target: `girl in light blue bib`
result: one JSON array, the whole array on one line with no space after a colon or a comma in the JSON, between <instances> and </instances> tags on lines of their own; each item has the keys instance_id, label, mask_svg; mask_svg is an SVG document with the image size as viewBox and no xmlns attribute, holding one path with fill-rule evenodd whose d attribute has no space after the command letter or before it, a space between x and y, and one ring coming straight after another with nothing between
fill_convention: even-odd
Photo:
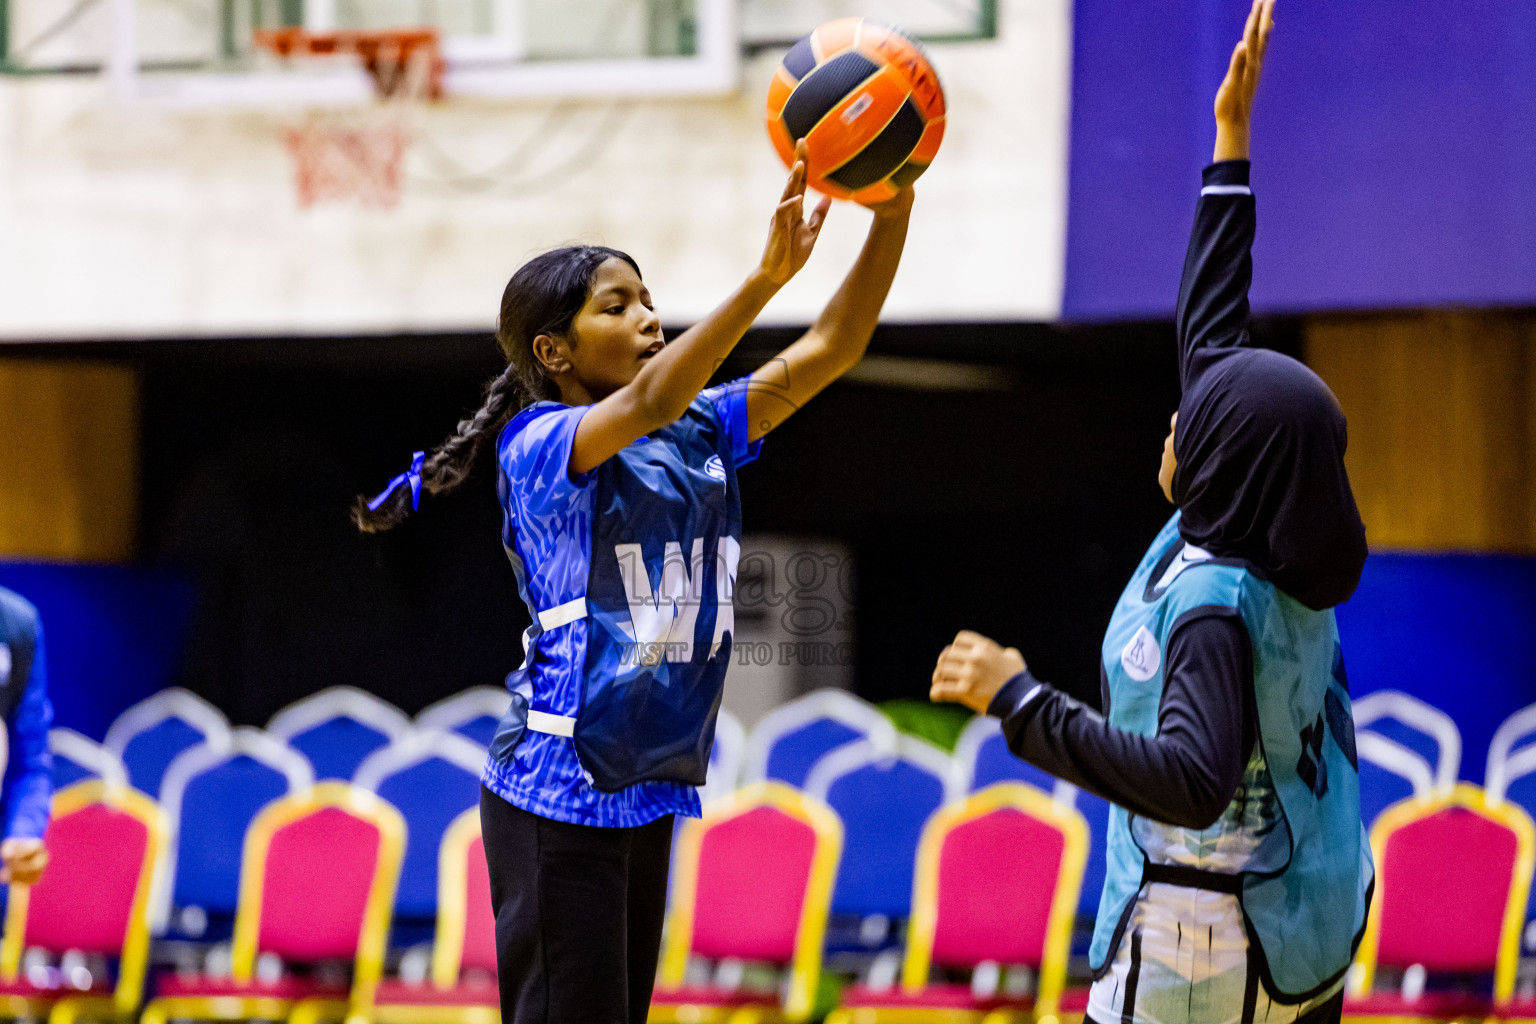
<instances>
[{"instance_id":1,"label":"girl in light blue bib","mask_svg":"<svg viewBox=\"0 0 1536 1024\"><path fill-rule=\"evenodd\" d=\"M1183 395L1164 449L1158 482L1178 510L1156 537L1122 594L1106 631L1100 663L1102 714L1034 679L1019 652L965 631L938 658L931 696L997 715L1014 754L1112 802L1105 881L1089 959L1095 974L1086 1019L1099 1024L1246 1024L1256 1021L1338 1022L1344 976L1364 926L1373 871L1359 808L1358 774L1347 680L1333 609L1354 593L1366 555L1364 532L1344 468L1345 419L1324 383L1295 359L1249 346L1247 298L1255 224L1248 158L1249 115L1270 31L1273 0L1256 0L1216 100L1216 160L1206 168L1179 297L1177 320Z\"/></svg>"}]
</instances>

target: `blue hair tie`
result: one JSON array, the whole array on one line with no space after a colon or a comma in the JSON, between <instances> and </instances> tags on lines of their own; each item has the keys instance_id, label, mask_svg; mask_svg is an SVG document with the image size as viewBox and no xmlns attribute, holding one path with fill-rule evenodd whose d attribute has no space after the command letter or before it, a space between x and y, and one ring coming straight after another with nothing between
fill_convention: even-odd
<instances>
[{"instance_id":1,"label":"blue hair tie","mask_svg":"<svg viewBox=\"0 0 1536 1024\"><path fill-rule=\"evenodd\" d=\"M418 509L422 480L421 472L424 464L424 452L416 451L413 456L409 470L393 478L382 493L373 499L367 506L370 511L375 511L401 486L408 483L411 490L411 503L413 512Z\"/></svg>"}]
</instances>

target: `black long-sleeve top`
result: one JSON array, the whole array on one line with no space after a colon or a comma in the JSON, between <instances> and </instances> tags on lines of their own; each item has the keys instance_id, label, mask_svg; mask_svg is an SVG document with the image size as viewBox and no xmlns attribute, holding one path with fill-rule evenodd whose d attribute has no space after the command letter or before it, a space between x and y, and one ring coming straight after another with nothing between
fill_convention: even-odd
<instances>
[{"instance_id":1,"label":"black long-sleeve top","mask_svg":"<svg viewBox=\"0 0 1536 1024\"><path fill-rule=\"evenodd\" d=\"M1143 737L1112 727L1101 713L1023 672L1009 681L993 700L987 712L1001 719L1010 751L1046 771L1142 816L1190 828L1206 828L1222 816L1240 782L1254 745L1256 716L1253 706L1252 660L1247 631L1240 619L1214 616L1190 620L1175 631L1166 648L1165 677L1156 735ZM1107 714L1110 699L1101 666L1101 694Z\"/></svg>"},{"instance_id":2,"label":"black long-sleeve top","mask_svg":"<svg viewBox=\"0 0 1536 1024\"><path fill-rule=\"evenodd\" d=\"M1205 828L1219 819L1240 784L1256 738L1251 641L1240 617L1214 613L1186 621L1168 638L1157 733L1146 738L1112 727L1101 714L1024 672L1010 680L991 702L988 713L1000 718L1011 751L1026 761L1140 815L1182 827ZM1227 161L1207 167L1181 284L1177 314L1181 377L1186 387L1200 372L1203 352L1246 344L1255 218L1247 161ZM1101 664L1101 689L1105 716L1110 711L1107 679Z\"/></svg>"},{"instance_id":3,"label":"black long-sleeve top","mask_svg":"<svg viewBox=\"0 0 1536 1024\"><path fill-rule=\"evenodd\" d=\"M1182 274L1175 319L1182 386L1187 390L1210 362L1221 357L1224 350L1249 345L1249 292L1253 271L1251 253L1256 231L1256 209L1250 186L1250 163L1244 159L1212 163L1203 172L1201 193Z\"/></svg>"}]
</instances>

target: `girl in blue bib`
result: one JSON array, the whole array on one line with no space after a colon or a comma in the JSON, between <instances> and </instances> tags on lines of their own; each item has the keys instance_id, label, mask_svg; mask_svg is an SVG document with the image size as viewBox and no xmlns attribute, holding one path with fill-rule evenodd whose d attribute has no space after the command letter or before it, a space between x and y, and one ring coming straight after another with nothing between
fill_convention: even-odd
<instances>
[{"instance_id":1,"label":"girl in blue bib","mask_svg":"<svg viewBox=\"0 0 1536 1024\"><path fill-rule=\"evenodd\" d=\"M1179 298L1177 321L1183 396L1164 450L1158 482L1178 510L1152 543L1116 606L1100 654L1103 715L1034 679L1018 651L965 631L941 655L933 677L933 699L958 701L1001 718L1010 749L1018 756L1111 801L1105 882L1089 960L1094 973L1086 1020L1130 1024L1325 1024L1340 1020L1343 979L1364 925L1373 871L1359 811L1358 775L1347 680L1333 612L1356 588L1366 554L1364 531L1344 468L1345 419L1323 381L1290 357L1248 346L1248 300L1255 218L1248 163L1249 114L1272 23L1273 0L1256 0L1216 100L1216 159L1205 172Z\"/></svg>"},{"instance_id":2,"label":"girl in blue bib","mask_svg":"<svg viewBox=\"0 0 1536 1024\"><path fill-rule=\"evenodd\" d=\"M36 884L50 858L43 842L49 821L52 792L52 759L48 744L48 734L53 714L47 683L45 648L41 620L35 607L20 595L0 586L0 732L0 854L0 883Z\"/></svg>"},{"instance_id":3,"label":"girl in blue bib","mask_svg":"<svg viewBox=\"0 0 1536 1024\"><path fill-rule=\"evenodd\" d=\"M487 386L485 405L372 501L359 500L354 517L363 530L389 529L414 510L421 494L449 491L463 481L482 445L495 436L503 543L533 623L524 635L525 662L507 678L512 702L495 735L482 777L481 819L495 905L502 1020L508 1024L640 1024L647 1016L660 941L674 815L696 816L734 634L732 596L742 535L737 470L757 456L763 437L863 357L900 260L912 202L910 188L878 208L859 258L811 330L756 372L720 387L704 387L772 296L806 263L829 207L828 199L803 216L806 170L803 142L776 210L761 263L720 307L673 341L664 340L655 306L633 258L597 245L558 249L533 259L514 274L503 296L497 336L508 367Z\"/></svg>"}]
</instances>

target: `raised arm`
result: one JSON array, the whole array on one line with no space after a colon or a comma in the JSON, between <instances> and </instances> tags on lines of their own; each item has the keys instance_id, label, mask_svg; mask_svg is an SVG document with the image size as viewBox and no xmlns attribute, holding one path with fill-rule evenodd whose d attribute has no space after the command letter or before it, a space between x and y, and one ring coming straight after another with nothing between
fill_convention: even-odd
<instances>
[{"instance_id":1,"label":"raised arm","mask_svg":"<svg viewBox=\"0 0 1536 1024\"><path fill-rule=\"evenodd\" d=\"M738 289L708 315L652 357L633 381L592 405L577 427L568 471L573 475L590 471L644 435L678 420L776 292L803 267L811 252L830 203L824 199L806 220L802 214L806 182L805 148L802 141L783 194L774 215L761 263Z\"/></svg>"},{"instance_id":2,"label":"raised arm","mask_svg":"<svg viewBox=\"0 0 1536 1024\"><path fill-rule=\"evenodd\" d=\"M1273 22L1274 0L1255 0L1246 22L1243 41L1238 42L1215 100L1216 140L1212 165L1207 167L1181 282L1176 319L1182 381L1187 386L1194 375L1200 349L1245 345L1249 313L1248 292L1252 277L1251 249L1255 227L1254 201L1249 186L1249 145L1253 102Z\"/></svg>"},{"instance_id":3,"label":"raised arm","mask_svg":"<svg viewBox=\"0 0 1536 1024\"><path fill-rule=\"evenodd\" d=\"M890 201L872 207L874 219L858 259L811 329L753 374L747 396L749 439L755 441L779 425L823 389L859 362L868 346L904 250L913 197L912 188L906 188Z\"/></svg>"}]
</instances>

